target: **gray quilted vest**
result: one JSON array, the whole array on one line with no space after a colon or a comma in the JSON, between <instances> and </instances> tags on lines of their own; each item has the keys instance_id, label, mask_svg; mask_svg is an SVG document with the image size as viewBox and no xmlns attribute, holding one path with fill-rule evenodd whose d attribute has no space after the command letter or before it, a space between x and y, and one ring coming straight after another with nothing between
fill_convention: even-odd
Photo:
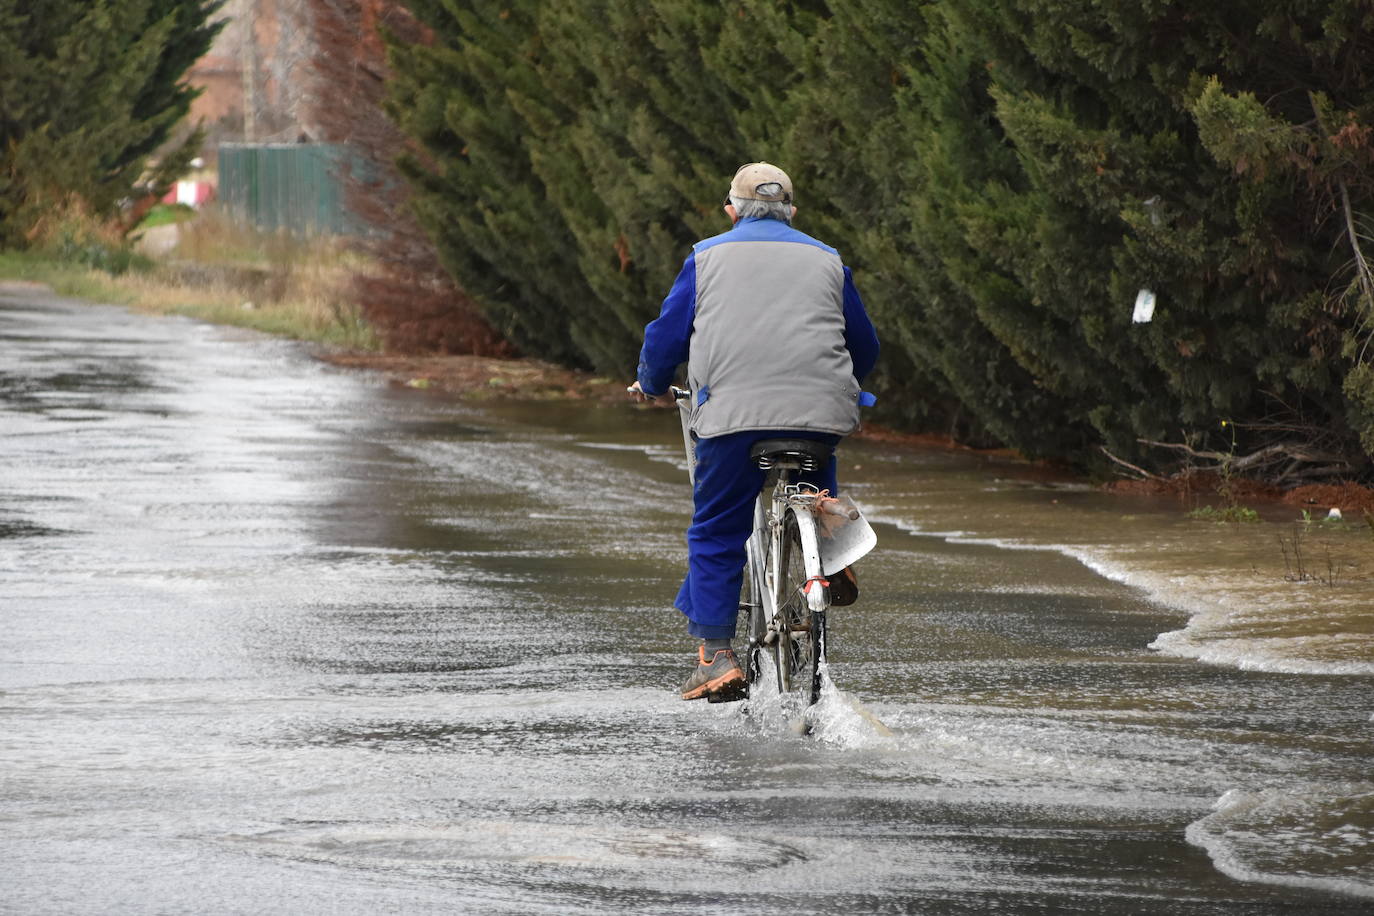
<instances>
[{"instance_id":1,"label":"gray quilted vest","mask_svg":"<svg viewBox=\"0 0 1374 916\"><path fill-rule=\"evenodd\" d=\"M691 429L703 439L748 430L795 429L846 435L858 427L860 390L844 340L843 294L844 278L842 260L834 250L778 221L753 219L695 247L696 305L689 353L688 380L697 400Z\"/></svg>"}]
</instances>

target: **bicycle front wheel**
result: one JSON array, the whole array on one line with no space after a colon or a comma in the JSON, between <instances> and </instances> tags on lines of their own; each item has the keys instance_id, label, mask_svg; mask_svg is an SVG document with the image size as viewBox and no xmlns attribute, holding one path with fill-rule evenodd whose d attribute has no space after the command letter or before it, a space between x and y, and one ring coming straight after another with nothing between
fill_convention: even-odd
<instances>
[{"instance_id":1,"label":"bicycle front wheel","mask_svg":"<svg viewBox=\"0 0 1374 916\"><path fill-rule=\"evenodd\" d=\"M757 525L746 546L746 560L740 606L740 628L745 641L742 662L746 675L746 682L751 692L761 673L761 657L765 650L771 604L765 571L767 559L767 538L766 527L761 528Z\"/></svg>"},{"instance_id":2,"label":"bicycle front wheel","mask_svg":"<svg viewBox=\"0 0 1374 916\"><path fill-rule=\"evenodd\" d=\"M790 509L786 516L778 548L776 590L776 640L772 646L780 694L796 697L805 707L814 704L819 698L821 682L820 666L824 652L825 626L825 600L813 519L808 515L801 515ZM807 593L814 589L817 597L813 600Z\"/></svg>"}]
</instances>

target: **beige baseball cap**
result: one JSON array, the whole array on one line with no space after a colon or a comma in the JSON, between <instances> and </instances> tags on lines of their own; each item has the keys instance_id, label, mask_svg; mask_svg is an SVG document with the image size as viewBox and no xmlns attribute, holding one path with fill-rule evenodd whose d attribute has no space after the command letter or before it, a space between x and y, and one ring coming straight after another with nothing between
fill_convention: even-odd
<instances>
[{"instance_id":1,"label":"beige baseball cap","mask_svg":"<svg viewBox=\"0 0 1374 916\"><path fill-rule=\"evenodd\" d=\"M756 162L742 165L737 171L730 185L730 196L742 199L751 200L792 202L793 189L791 179L778 167L766 162ZM781 185L781 191L769 194L760 192L758 188L771 184Z\"/></svg>"}]
</instances>

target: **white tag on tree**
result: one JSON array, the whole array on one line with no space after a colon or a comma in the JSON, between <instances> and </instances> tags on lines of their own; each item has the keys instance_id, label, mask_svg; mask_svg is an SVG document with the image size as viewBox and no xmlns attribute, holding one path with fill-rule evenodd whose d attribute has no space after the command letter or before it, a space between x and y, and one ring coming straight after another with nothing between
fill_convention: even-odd
<instances>
[{"instance_id":1,"label":"white tag on tree","mask_svg":"<svg viewBox=\"0 0 1374 916\"><path fill-rule=\"evenodd\" d=\"M1156 298L1154 291L1142 288L1138 292L1135 302L1133 315L1132 319L1133 323L1148 323L1152 320Z\"/></svg>"}]
</instances>

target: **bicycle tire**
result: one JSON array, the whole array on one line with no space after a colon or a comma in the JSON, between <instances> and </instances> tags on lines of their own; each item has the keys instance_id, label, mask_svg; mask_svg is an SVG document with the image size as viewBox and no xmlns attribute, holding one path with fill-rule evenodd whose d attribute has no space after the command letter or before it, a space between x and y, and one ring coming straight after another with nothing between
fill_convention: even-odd
<instances>
[{"instance_id":1,"label":"bicycle tire","mask_svg":"<svg viewBox=\"0 0 1374 916\"><path fill-rule=\"evenodd\" d=\"M741 622L745 645L742 663L746 676L747 691L758 681L762 673L762 660L772 605L766 575L768 530L764 511L760 503L756 503L754 530L746 544L746 561L740 605Z\"/></svg>"},{"instance_id":2,"label":"bicycle tire","mask_svg":"<svg viewBox=\"0 0 1374 916\"><path fill-rule=\"evenodd\" d=\"M825 592L820 583L822 578L816 546L814 522L809 515L800 515L794 510L788 510L780 539L774 597L777 638L773 645L773 656L780 695L796 697L803 706L811 706L819 699L825 642L825 605L828 600L822 596L816 609L808 599L807 585Z\"/></svg>"}]
</instances>

